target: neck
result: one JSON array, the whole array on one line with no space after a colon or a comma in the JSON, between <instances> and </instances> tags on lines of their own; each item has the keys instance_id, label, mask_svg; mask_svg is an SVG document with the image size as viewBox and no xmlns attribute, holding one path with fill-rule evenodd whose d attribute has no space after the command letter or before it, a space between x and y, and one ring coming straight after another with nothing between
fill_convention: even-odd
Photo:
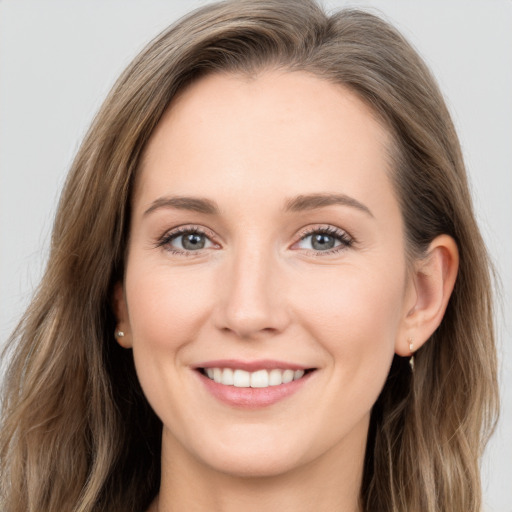
<instances>
[{"instance_id":1,"label":"neck","mask_svg":"<svg viewBox=\"0 0 512 512\"><path fill-rule=\"evenodd\" d=\"M160 493L149 512L240 512L260 512L295 511L293 512L328 511L361 512L359 496L362 479L366 437L335 447L316 459L284 473L270 476L259 476L243 477L222 472L204 464L185 451L175 439L164 431L162 449L162 477Z\"/></svg>"}]
</instances>

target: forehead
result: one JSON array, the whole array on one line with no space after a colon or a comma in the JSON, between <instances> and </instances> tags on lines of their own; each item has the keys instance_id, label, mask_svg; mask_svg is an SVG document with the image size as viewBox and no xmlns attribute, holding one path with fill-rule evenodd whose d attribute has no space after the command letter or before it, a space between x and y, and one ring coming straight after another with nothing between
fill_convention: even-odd
<instances>
[{"instance_id":1,"label":"forehead","mask_svg":"<svg viewBox=\"0 0 512 512\"><path fill-rule=\"evenodd\" d=\"M382 187L391 187L388 179L390 135L373 113L356 95L347 89L304 72L268 71L250 78L229 74L213 74L202 78L182 91L167 110L152 136L145 150L137 182L135 198L146 204L164 193L208 196L212 194L221 197L225 194L273 196L282 192L292 196L312 192L328 192L335 188L341 193L375 196L382 192Z\"/></svg>"}]
</instances>

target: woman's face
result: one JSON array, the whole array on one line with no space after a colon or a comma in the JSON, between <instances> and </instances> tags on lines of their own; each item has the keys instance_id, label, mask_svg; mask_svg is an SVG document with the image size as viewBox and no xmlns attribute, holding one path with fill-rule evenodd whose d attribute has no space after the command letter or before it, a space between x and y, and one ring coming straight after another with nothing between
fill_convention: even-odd
<instances>
[{"instance_id":1,"label":"woman's face","mask_svg":"<svg viewBox=\"0 0 512 512\"><path fill-rule=\"evenodd\" d=\"M397 344L404 342L404 321L415 294L407 278L402 220L390 180L389 157L390 138L365 105L347 90L305 73L269 71L252 78L217 74L203 78L184 91L162 118L146 149L135 189L125 281L117 290L119 326L126 332L122 344L132 347L138 376L146 396L164 425L163 446L178 461L186 458L223 472L242 475L274 475L316 461L360 460L366 440L370 411L384 384Z\"/></svg>"}]
</instances>

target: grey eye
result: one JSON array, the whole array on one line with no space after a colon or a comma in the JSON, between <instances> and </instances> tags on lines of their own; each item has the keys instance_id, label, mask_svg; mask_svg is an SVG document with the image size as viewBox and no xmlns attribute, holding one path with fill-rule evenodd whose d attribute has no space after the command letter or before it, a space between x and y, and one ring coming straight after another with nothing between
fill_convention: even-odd
<instances>
[{"instance_id":1,"label":"grey eye","mask_svg":"<svg viewBox=\"0 0 512 512\"><path fill-rule=\"evenodd\" d=\"M171 239L168 243L172 248L184 251L197 251L206 248L210 247L212 243L206 235L202 233L198 232L184 232L186 233L181 233L174 236Z\"/></svg>"},{"instance_id":2,"label":"grey eye","mask_svg":"<svg viewBox=\"0 0 512 512\"><path fill-rule=\"evenodd\" d=\"M206 238L203 234L193 233L189 233L191 234L182 235L182 245L184 249L189 250L196 250L204 248L206 242Z\"/></svg>"},{"instance_id":3,"label":"grey eye","mask_svg":"<svg viewBox=\"0 0 512 512\"><path fill-rule=\"evenodd\" d=\"M327 250L335 247L336 241L335 237L324 233L319 233L311 235L311 245L313 249L318 250Z\"/></svg>"},{"instance_id":4,"label":"grey eye","mask_svg":"<svg viewBox=\"0 0 512 512\"><path fill-rule=\"evenodd\" d=\"M316 232L305 236L300 240L298 244L298 248L302 249L318 251L327 251L343 244L344 242L341 235L337 235L326 233L320 232Z\"/></svg>"}]
</instances>

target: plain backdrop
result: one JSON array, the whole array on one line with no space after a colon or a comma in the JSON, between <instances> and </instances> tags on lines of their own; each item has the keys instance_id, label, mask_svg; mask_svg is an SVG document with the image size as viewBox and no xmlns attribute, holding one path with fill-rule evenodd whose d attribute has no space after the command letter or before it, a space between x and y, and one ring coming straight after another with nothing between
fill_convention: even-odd
<instances>
[{"instance_id":1,"label":"plain backdrop","mask_svg":"<svg viewBox=\"0 0 512 512\"><path fill-rule=\"evenodd\" d=\"M40 278L46 259L53 217L64 177L89 123L115 79L141 48L161 30L178 17L207 1L147 0L0 0L0 344L4 343L26 306ZM501 279L501 306L497 318L500 340L500 355L503 411L497 431L487 451L482 472L486 507L490 512L512 512L512 128L512 0L393 0L344 2L332 0L323 3L330 8L355 6L367 8L389 20L405 34L427 61L439 81L459 132L470 178L478 219Z\"/></svg>"}]
</instances>

